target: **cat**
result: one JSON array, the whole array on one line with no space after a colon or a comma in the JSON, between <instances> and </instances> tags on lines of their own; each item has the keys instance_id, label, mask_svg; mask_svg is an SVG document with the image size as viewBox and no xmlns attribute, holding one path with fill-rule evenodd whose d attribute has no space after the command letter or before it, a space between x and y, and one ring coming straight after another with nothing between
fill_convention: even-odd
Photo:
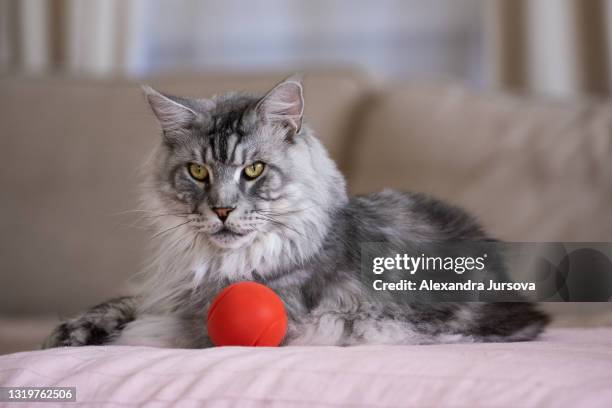
<instances>
[{"instance_id":1,"label":"cat","mask_svg":"<svg viewBox=\"0 0 612 408\"><path fill-rule=\"evenodd\" d=\"M162 141L149 162L142 204L157 232L158 243L150 266L136 296L113 299L57 326L42 347L112 344L164 347L199 348L211 346L203 320L210 301L221 289L233 282L249 280L260 282L273 289L284 301L289 324L283 345L339 345L385 344L396 345L459 342L522 341L536 338L544 330L549 318L530 303L402 303L375 297L360 276L360 242L397 242L404 244L423 242L490 239L474 219L462 210L421 194L387 191L348 198L344 179L318 138L303 120L304 104L302 78L292 75L261 96L232 92L209 99L195 99L165 95L149 87L142 88L162 130Z\"/></svg>"}]
</instances>

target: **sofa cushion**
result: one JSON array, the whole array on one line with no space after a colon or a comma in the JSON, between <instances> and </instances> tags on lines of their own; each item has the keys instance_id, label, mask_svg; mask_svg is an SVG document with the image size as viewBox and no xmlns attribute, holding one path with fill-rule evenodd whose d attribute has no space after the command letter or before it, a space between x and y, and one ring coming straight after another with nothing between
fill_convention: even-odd
<instances>
[{"instance_id":1,"label":"sofa cushion","mask_svg":"<svg viewBox=\"0 0 612 408\"><path fill-rule=\"evenodd\" d=\"M612 399L612 329L559 329L546 332L540 340L531 342L400 346L322 347L219 347L202 350L171 349L119 346L61 348L0 356L0 386L55 386L76 387L77 401L85 406L129 407L133 406L228 407L477 407L609 407Z\"/></svg>"}]
</instances>

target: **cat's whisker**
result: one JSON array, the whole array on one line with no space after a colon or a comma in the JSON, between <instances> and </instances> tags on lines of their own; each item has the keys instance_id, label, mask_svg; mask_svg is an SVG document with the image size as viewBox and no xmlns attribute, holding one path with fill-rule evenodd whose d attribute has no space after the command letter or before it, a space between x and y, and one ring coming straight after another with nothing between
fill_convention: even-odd
<instances>
[{"instance_id":1,"label":"cat's whisker","mask_svg":"<svg viewBox=\"0 0 612 408\"><path fill-rule=\"evenodd\" d=\"M147 216L145 216L141 217L146 219L153 218L157 218L167 216L175 216L179 217L184 218L192 214L190 213L167 213L165 214L158 214Z\"/></svg>"},{"instance_id":2,"label":"cat's whisker","mask_svg":"<svg viewBox=\"0 0 612 408\"><path fill-rule=\"evenodd\" d=\"M287 211L279 210L268 210L264 209L254 210L253 211L257 213L269 215L274 215L279 216L290 215L300 213L311 209L317 207L322 207L318 205L314 205L304 208L292 209Z\"/></svg>"},{"instance_id":3,"label":"cat's whisker","mask_svg":"<svg viewBox=\"0 0 612 408\"><path fill-rule=\"evenodd\" d=\"M188 220L172 227L168 228L153 235L151 238L152 239L156 238L169 232L187 224L194 221L195 220Z\"/></svg>"},{"instance_id":4,"label":"cat's whisker","mask_svg":"<svg viewBox=\"0 0 612 408\"><path fill-rule=\"evenodd\" d=\"M153 211L142 209L133 209L129 210L125 210L114 213L109 214L109 215L114 216L118 216L127 214L138 213L153 213Z\"/></svg>"},{"instance_id":5,"label":"cat's whisker","mask_svg":"<svg viewBox=\"0 0 612 408\"><path fill-rule=\"evenodd\" d=\"M151 225L147 220L169 216L175 216L181 218L186 219L189 213L167 213L163 214L158 214L146 216L141 216L129 223L122 223L116 224L120 227L133 228L141 230L149 231L153 231L157 229Z\"/></svg>"},{"instance_id":6,"label":"cat's whisker","mask_svg":"<svg viewBox=\"0 0 612 408\"><path fill-rule=\"evenodd\" d=\"M190 215L192 213L185 212L163 213L157 213L152 211L137 209L132 210L128 210L113 214L110 216L119 216L133 214L139 214L138 218L127 227L137 227L137 224L142 221L157 218L168 216L175 216L179 217L184 218Z\"/></svg>"},{"instance_id":7,"label":"cat's whisker","mask_svg":"<svg viewBox=\"0 0 612 408\"><path fill-rule=\"evenodd\" d=\"M119 224L117 225L121 227L132 228L145 231L154 231L155 229L154 227L150 226L142 225L138 225L137 221L132 223L128 224Z\"/></svg>"},{"instance_id":8,"label":"cat's whisker","mask_svg":"<svg viewBox=\"0 0 612 408\"><path fill-rule=\"evenodd\" d=\"M286 224L271 217L266 216L262 214L260 214L260 219L267 221L273 224L290 230L301 236L304 236L301 232L292 227L291 227Z\"/></svg>"}]
</instances>

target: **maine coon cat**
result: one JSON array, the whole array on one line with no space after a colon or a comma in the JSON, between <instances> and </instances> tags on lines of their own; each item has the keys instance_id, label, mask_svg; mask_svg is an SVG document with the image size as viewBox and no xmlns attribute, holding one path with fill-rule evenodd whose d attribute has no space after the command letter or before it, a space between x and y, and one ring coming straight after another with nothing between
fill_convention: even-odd
<instances>
[{"instance_id":1,"label":"maine coon cat","mask_svg":"<svg viewBox=\"0 0 612 408\"><path fill-rule=\"evenodd\" d=\"M113 344L198 348L210 346L202 320L211 299L225 286L235 281L254 280L271 287L284 301L289 321L285 345L415 344L466 341L517 341L533 339L543 330L548 318L528 303L398 303L373 296L360 278L360 242L392 242L409 244L415 242L489 239L474 220L459 209L419 194L387 191L363 196L347 197L345 180L313 132L303 121L304 100L301 79L290 76L262 97L233 92L210 99L194 99L165 95L145 86L145 95L162 128L162 140L150 162L142 205L159 234L155 257L137 296L113 299L59 325L45 343L44 347Z\"/></svg>"}]
</instances>

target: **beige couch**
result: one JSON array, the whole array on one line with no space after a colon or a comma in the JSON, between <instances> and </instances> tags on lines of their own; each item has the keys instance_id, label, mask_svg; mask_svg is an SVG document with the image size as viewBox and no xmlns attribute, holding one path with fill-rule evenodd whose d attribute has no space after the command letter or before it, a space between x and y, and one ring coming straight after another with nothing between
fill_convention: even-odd
<instances>
[{"instance_id":1,"label":"beige couch","mask_svg":"<svg viewBox=\"0 0 612 408\"><path fill-rule=\"evenodd\" d=\"M559 102L507 95L474 92L456 85L407 83L376 84L363 75L347 72L311 72L305 77L306 116L348 177L350 191L360 193L389 187L426 192L468 208L498 238L520 241L545 241L564 240L607 241L612 239L612 110L609 100ZM137 209L139 167L159 138L157 125L142 97L136 81L5 77L0 80L0 163L0 209L0 256L3 262L0 285L0 353L34 347L60 316L65 316L127 290L126 281L138 271L146 260L147 231L139 228ZM213 74L155 78L145 81L169 93L204 96L230 89L262 91L283 77L283 72L260 75ZM583 319L601 319L591 304L571 309Z\"/></svg>"}]
</instances>

